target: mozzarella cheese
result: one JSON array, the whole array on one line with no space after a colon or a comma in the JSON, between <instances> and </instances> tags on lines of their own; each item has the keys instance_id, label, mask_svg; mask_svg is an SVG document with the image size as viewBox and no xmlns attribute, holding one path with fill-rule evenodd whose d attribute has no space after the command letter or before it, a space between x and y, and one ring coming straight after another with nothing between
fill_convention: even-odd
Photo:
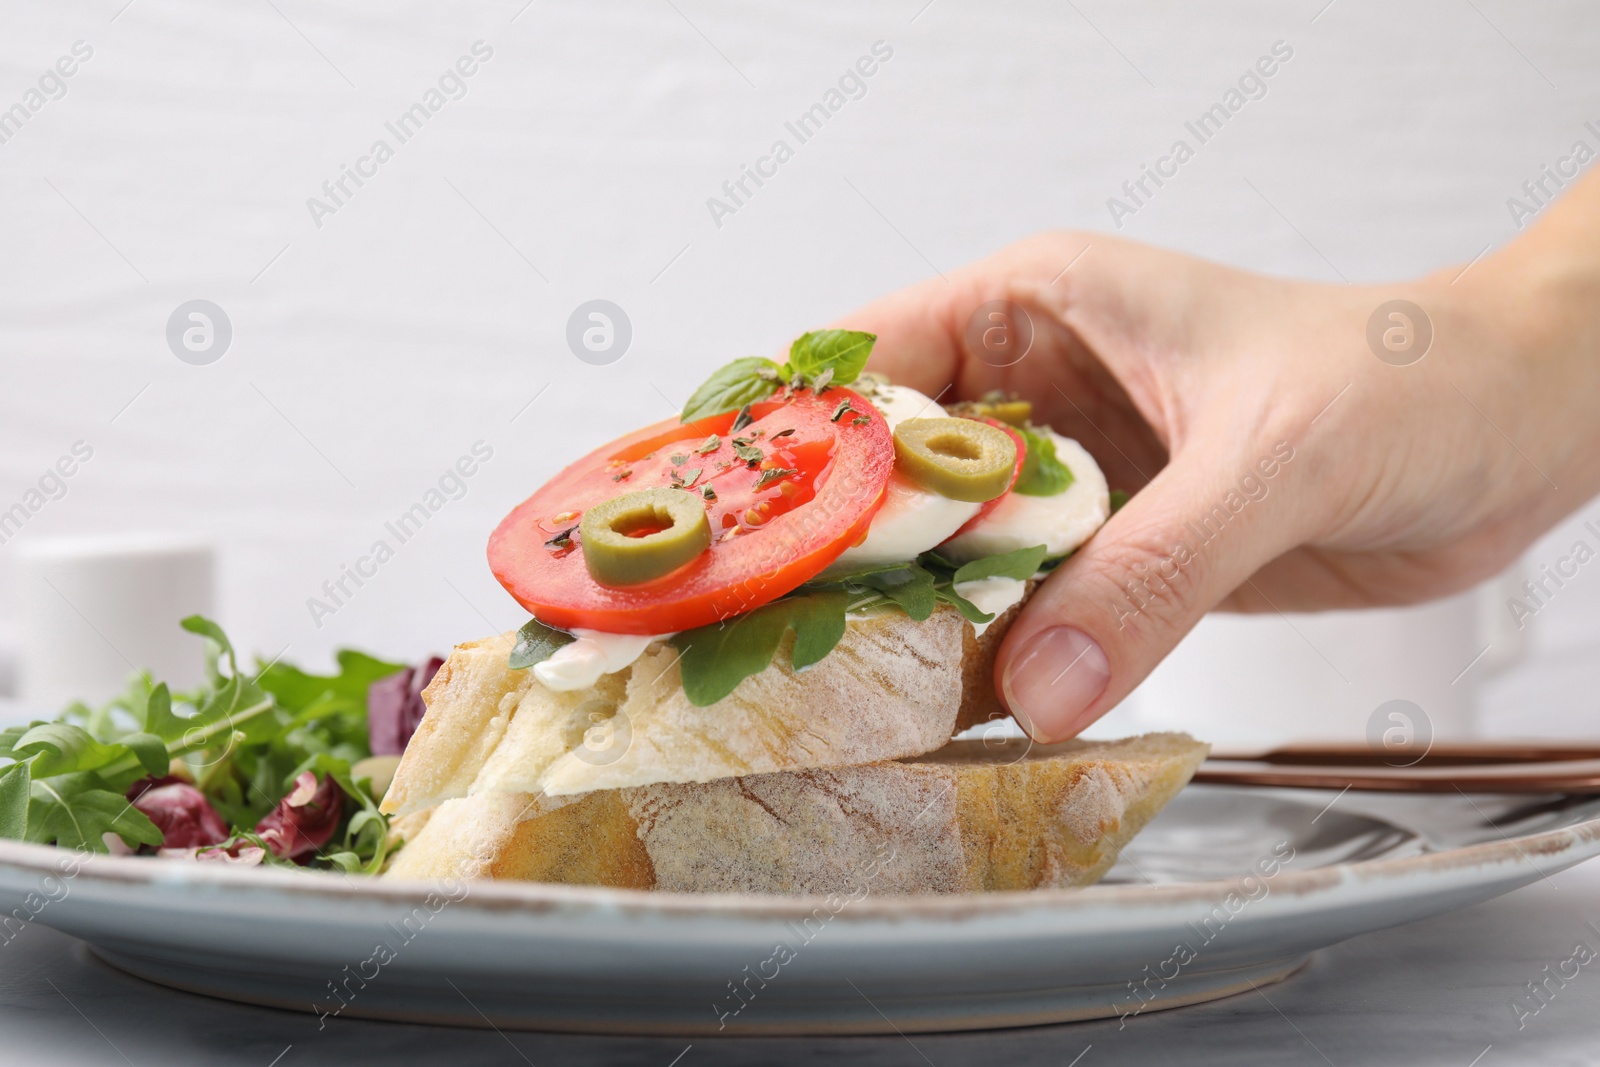
<instances>
[{"instance_id":1,"label":"mozzarella cheese","mask_svg":"<svg viewBox=\"0 0 1600 1067\"><path fill-rule=\"evenodd\" d=\"M955 583L954 592L972 603L981 610L997 618L1023 598L1026 588L1026 581L1002 576L997 576L975 581ZM993 621L973 624L976 636L981 636Z\"/></svg>"},{"instance_id":2,"label":"mozzarella cheese","mask_svg":"<svg viewBox=\"0 0 1600 1067\"><path fill-rule=\"evenodd\" d=\"M979 511L981 504L953 500L926 489L896 470L891 476L885 492L885 498L862 543L845 551L830 569L839 570L866 564L908 561L946 540ZM944 417L947 413L933 399L905 386L881 385L870 399L892 430L906 419Z\"/></svg>"},{"instance_id":3,"label":"mozzarella cheese","mask_svg":"<svg viewBox=\"0 0 1600 1067\"><path fill-rule=\"evenodd\" d=\"M532 668L535 675L546 688L556 691L569 691L586 689L596 684L601 676L622 670L633 664L651 643L665 639L674 635L643 635L617 634L585 629L574 629L572 633L575 639Z\"/></svg>"},{"instance_id":4,"label":"mozzarella cheese","mask_svg":"<svg viewBox=\"0 0 1600 1067\"><path fill-rule=\"evenodd\" d=\"M1010 493L972 529L949 541L940 550L941 555L958 563L1044 544L1047 548L1046 558L1060 558L1080 546L1110 517L1110 503L1107 482L1097 463L1077 442L1043 427L1034 432L1048 434L1055 444L1057 457L1073 474L1073 483L1063 492L1049 498Z\"/></svg>"}]
</instances>

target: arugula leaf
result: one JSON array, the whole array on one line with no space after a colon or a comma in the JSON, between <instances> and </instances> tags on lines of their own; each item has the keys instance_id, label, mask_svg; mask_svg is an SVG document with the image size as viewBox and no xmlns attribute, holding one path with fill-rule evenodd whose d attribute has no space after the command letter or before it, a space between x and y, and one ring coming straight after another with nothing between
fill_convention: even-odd
<instances>
[{"instance_id":1,"label":"arugula leaf","mask_svg":"<svg viewBox=\"0 0 1600 1067\"><path fill-rule=\"evenodd\" d=\"M955 608L969 621L975 624L992 622L996 615L985 612L956 592L948 585L935 586L935 593L939 601Z\"/></svg>"},{"instance_id":2,"label":"arugula leaf","mask_svg":"<svg viewBox=\"0 0 1600 1067\"><path fill-rule=\"evenodd\" d=\"M185 629L206 639L206 682L195 691L176 694L138 674L124 693L99 709L74 703L58 721L0 730L0 757L17 761L0 770L0 834L65 847L107 852L106 834L117 834L129 845L160 845L161 832L124 797L130 785L146 775L164 775L176 758L185 761L202 792L233 829L233 841L248 842L259 819L278 804L302 769L333 776L350 801L340 860L368 873L380 870L386 853L387 826L364 779L352 780L350 764L367 756L366 697L370 683L404 668L351 650L338 653L339 673L321 677L278 662L262 668L257 679L241 673L229 638L215 623L197 616L182 621ZM320 857L317 866L341 865Z\"/></svg>"},{"instance_id":3,"label":"arugula leaf","mask_svg":"<svg viewBox=\"0 0 1600 1067\"><path fill-rule=\"evenodd\" d=\"M144 732L158 736L168 736L177 726L177 720L171 710L171 695L166 683L161 683L146 692L144 686L136 686L130 694L130 706Z\"/></svg>"},{"instance_id":4,"label":"arugula leaf","mask_svg":"<svg viewBox=\"0 0 1600 1067\"><path fill-rule=\"evenodd\" d=\"M792 343L787 367L782 372L786 378L794 373L815 380L826 371L833 371L826 384L847 385L856 380L864 368L876 339L875 334L858 331L831 329L804 333Z\"/></svg>"},{"instance_id":5,"label":"arugula leaf","mask_svg":"<svg viewBox=\"0 0 1600 1067\"><path fill-rule=\"evenodd\" d=\"M123 736L119 742L129 749L147 774L154 776L167 775L172 761L166 744L160 737L147 733L142 732Z\"/></svg>"},{"instance_id":6,"label":"arugula leaf","mask_svg":"<svg viewBox=\"0 0 1600 1067\"><path fill-rule=\"evenodd\" d=\"M12 755L20 760L31 759L33 765L30 772L34 777L42 779L69 772L98 770L115 762L127 753L117 744L102 744L82 728L68 723L48 722L35 725L19 738L12 749Z\"/></svg>"},{"instance_id":7,"label":"arugula leaf","mask_svg":"<svg viewBox=\"0 0 1600 1067\"><path fill-rule=\"evenodd\" d=\"M192 615L180 620L180 626L184 629L207 639L216 646L216 650L227 657L232 668L235 660L235 655L231 643L224 632L218 624L199 615ZM216 665L214 656L210 667L215 671Z\"/></svg>"},{"instance_id":8,"label":"arugula leaf","mask_svg":"<svg viewBox=\"0 0 1600 1067\"><path fill-rule=\"evenodd\" d=\"M789 605L789 624L796 634L791 659L793 668L798 672L823 660L845 635L850 597L842 592L824 591L801 597L786 598Z\"/></svg>"},{"instance_id":9,"label":"arugula leaf","mask_svg":"<svg viewBox=\"0 0 1600 1067\"><path fill-rule=\"evenodd\" d=\"M909 565L904 562L881 562L855 565L841 570L828 570L801 586L802 591L833 587L845 583L857 582L863 577L875 574L905 569Z\"/></svg>"},{"instance_id":10,"label":"arugula leaf","mask_svg":"<svg viewBox=\"0 0 1600 1067\"><path fill-rule=\"evenodd\" d=\"M881 592L887 599L902 609L914 621L924 621L930 617L936 605L935 576L916 564L908 564L897 570L880 572L863 576L850 584Z\"/></svg>"},{"instance_id":11,"label":"arugula leaf","mask_svg":"<svg viewBox=\"0 0 1600 1067\"><path fill-rule=\"evenodd\" d=\"M769 667L787 629L796 632L791 659L794 670L803 670L824 658L844 636L850 598L844 591L828 590L803 595L786 597L725 622L679 633L670 642L680 651L679 668L684 691L691 704L702 708L728 696L744 679Z\"/></svg>"},{"instance_id":12,"label":"arugula leaf","mask_svg":"<svg viewBox=\"0 0 1600 1067\"><path fill-rule=\"evenodd\" d=\"M773 379L760 374L764 370L774 374L780 369L776 363L763 357L752 356L736 359L720 368L696 390L685 405L680 422L687 423L736 410L746 405L765 398L774 391Z\"/></svg>"},{"instance_id":13,"label":"arugula leaf","mask_svg":"<svg viewBox=\"0 0 1600 1067\"><path fill-rule=\"evenodd\" d=\"M572 634L546 625L532 617L518 632L518 637L509 656L508 667L513 670L525 669L547 659L563 646L575 640Z\"/></svg>"},{"instance_id":14,"label":"arugula leaf","mask_svg":"<svg viewBox=\"0 0 1600 1067\"><path fill-rule=\"evenodd\" d=\"M320 775L331 775L344 793L348 802L352 801L362 808L348 819L343 840L345 848L334 856L325 857L343 870L374 874L380 871L387 853L388 825L369 789L370 779L363 777L358 779L353 776L350 761L320 753L304 767Z\"/></svg>"},{"instance_id":15,"label":"arugula leaf","mask_svg":"<svg viewBox=\"0 0 1600 1067\"><path fill-rule=\"evenodd\" d=\"M364 718L368 688L372 683L404 670L407 665L382 660L357 651L345 649L335 654L339 671L332 675L314 675L282 661L262 665L255 681L272 696L280 707L292 713L320 705L327 709L334 705L341 711L352 712L359 709Z\"/></svg>"},{"instance_id":16,"label":"arugula leaf","mask_svg":"<svg viewBox=\"0 0 1600 1067\"><path fill-rule=\"evenodd\" d=\"M20 761L0 770L0 838L21 840L26 838L29 798L31 782L30 762Z\"/></svg>"},{"instance_id":17,"label":"arugula leaf","mask_svg":"<svg viewBox=\"0 0 1600 1067\"><path fill-rule=\"evenodd\" d=\"M857 565L812 579L787 596L730 620L675 635L669 642L679 649L680 678L691 705L704 707L728 696L743 680L768 668L787 630L795 631L791 663L797 672L823 659L844 637L849 612L894 607L918 622L928 619L940 604L947 604L975 624L995 619L955 591L955 583L994 577L1031 578L1040 568L1047 548L1040 545L957 565L930 551L915 561Z\"/></svg>"},{"instance_id":18,"label":"arugula leaf","mask_svg":"<svg viewBox=\"0 0 1600 1067\"><path fill-rule=\"evenodd\" d=\"M1018 432L1023 436L1026 445L1024 464L1012 491L1025 495L1045 497L1059 495L1075 481L1071 471L1057 458L1053 439L1028 427L1017 427Z\"/></svg>"},{"instance_id":19,"label":"arugula leaf","mask_svg":"<svg viewBox=\"0 0 1600 1067\"><path fill-rule=\"evenodd\" d=\"M958 583L982 580L995 577L1004 577L1026 581L1037 572L1048 550L1046 545L1038 545L972 561L961 566L954 573L952 581Z\"/></svg>"},{"instance_id":20,"label":"arugula leaf","mask_svg":"<svg viewBox=\"0 0 1600 1067\"><path fill-rule=\"evenodd\" d=\"M780 600L724 622L683 632L673 637L670 642L680 650L679 668L685 694L691 704L700 707L709 706L729 695L745 678L763 671L770 663L789 624L789 605Z\"/></svg>"},{"instance_id":21,"label":"arugula leaf","mask_svg":"<svg viewBox=\"0 0 1600 1067\"><path fill-rule=\"evenodd\" d=\"M161 845L163 838L161 831L120 793L105 789L96 775L84 772L33 782L26 834L26 840L41 843L53 843L61 847L106 852L105 833L114 833L130 844Z\"/></svg>"}]
</instances>

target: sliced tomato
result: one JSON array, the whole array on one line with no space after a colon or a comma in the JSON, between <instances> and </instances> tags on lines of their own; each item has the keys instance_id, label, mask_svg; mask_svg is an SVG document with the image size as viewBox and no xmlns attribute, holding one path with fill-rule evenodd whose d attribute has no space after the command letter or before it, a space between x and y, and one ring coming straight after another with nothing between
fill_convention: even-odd
<instances>
[{"instance_id":1,"label":"sliced tomato","mask_svg":"<svg viewBox=\"0 0 1600 1067\"><path fill-rule=\"evenodd\" d=\"M891 431L870 403L851 390L833 387L820 397L807 390L753 404L750 423L734 433L734 413L686 424L664 421L616 440L568 466L504 519L490 539L487 556L495 576L519 603L548 626L638 634L674 632L714 623L768 603L819 573L862 537L882 501L895 458ZM661 486L680 488L704 502L713 533L712 546L695 560L656 581L623 588L603 586L590 576L583 560L579 523L585 509L625 492ZM700 451L714 433L719 439L716 449ZM832 418L844 400L851 406L839 419Z\"/></svg>"},{"instance_id":2,"label":"sliced tomato","mask_svg":"<svg viewBox=\"0 0 1600 1067\"><path fill-rule=\"evenodd\" d=\"M1026 449L1025 440L1016 428L1002 421L988 417L977 417L976 421L983 422L1005 431L1013 440L1016 446L1016 460L1010 483L1006 492L982 504L978 512L952 535L952 539L968 532L985 519L1008 495L1020 476L1026 457Z\"/></svg>"}]
</instances>

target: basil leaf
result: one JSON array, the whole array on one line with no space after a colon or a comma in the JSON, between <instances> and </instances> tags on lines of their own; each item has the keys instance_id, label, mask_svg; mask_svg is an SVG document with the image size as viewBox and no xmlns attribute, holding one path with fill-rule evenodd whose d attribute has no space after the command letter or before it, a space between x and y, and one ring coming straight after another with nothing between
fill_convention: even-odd
<instances>
[{"instance_id":1,"label":"basil leaf","mask_svg":"<svg viewBox=\"0 0 1600 1067\"><path fill-rule=\"evenodd\" d=\"M776 363L763 357L744 357L735 360L720 368L696 390L685 405L680 422L687 423L736 410L746 405L765 398L773 392L773 381L760 375L761 370L776 372L779 368Z\"/></svg>"},{"instance_id":2,"label":"basil leaf","mask_svg":"<svg viewBox=\"0 0 1600 1067\"><path fill-rule=\"evenodd\" d=\"M952 580L957 583L981 580L994 577L1004 577L1022 580L1030 579L1038 570L1048 550L1046 545L1039 545L983 558L965 564L956 570Z\"/></svg>"},{"instance_id":3,"label":"basil leaf","mask_svg":"<svg viewBox=\"0 0 1600 1067\"><path fill-rule=\"evenodd\" d=\"M905 611L908 616L915 621L925 621L932 613L937 604L934 575L915 564L910 564L897 570L876 573L862 577L855 584L879 592Z\"/></svg>"},{"instance_id":4,"label":"basil leaf","mask_svg":"<svg viewBox=\"0 0 1600 1067\"><path fill-rule=\"evenodd\" d=\"M547 659L562 647L576 639L570 633L547 626L535 618L530 620L519 629L517 640L509 655L508 668L514 670L525 669Z\"/></svg>"},{"instance_id":5,"label":"basil leaf","mask_svg":"<svg viewBox=\"0 0 1600 1067\"><path fill-rule=\"evenodd\" d=\"M1025 495L1045 497L1059 495L1075 481L1071 471L1057 458L1053 439L1028 428L1017 428L1026 444L1024 464L1012 491Z\"/></svg>"},{"instance_id":6,"label":"basil leaf","mask_svg":"<svg viewBox=\"0 0 1600 1067\"><path fill-rule=\"evenodd\" d=\"M21 761L13 764L0 771L0 838L20 840L26 838L31 778L29 761Z\"/></svg>"},{"instance_id":7,"label":"basil leaf","mask_svg":"<svg viewBox=\"0 0 1600 1067\"><path fill-rule=\"evenodd\" d=\"M1130 498L1130 494L1121 490L1111 490L1109 493L1110 507L1110 514L1115 514L1127 503Z\"/></svg>"},{"instance_id":8,"label":"basil leaf","mask_svg":"<svg viewBox=\"0 0 1600 1067\"><path fill-rule=\"evenodd\" d=\"M824 658L844 636L850 596L841 590L829 590L798 596L786 597L725 622L679 633L670 642L680 650L679 667L684 691L691 705L705 707L726 697L746 678L759 673L769 667L787 629L796 632L791 659L794 670L803 670Z\"/></svg>"},{"instance_id":9,"label":"basil leaf","mask_svg":"<svg viewBox=\"0 0 1600 1067\"><path fill-rule=\"evenodd\" d=\"M829 382L834 385L847 385L855 381L863 369L876 339L875 334L858 331L832 329L805 333L795 340L791 347L787 373L798 374L813 380L827 370L833 371Z\"/></svg>"}]
</instances>

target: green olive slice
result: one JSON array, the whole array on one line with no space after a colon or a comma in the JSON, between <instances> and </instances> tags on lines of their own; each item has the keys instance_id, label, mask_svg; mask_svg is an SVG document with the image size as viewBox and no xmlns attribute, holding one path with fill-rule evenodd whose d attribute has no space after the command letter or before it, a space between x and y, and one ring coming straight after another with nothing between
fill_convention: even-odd
<instances>
[{"instance_id":1,"label":"green olive slice","mask_svg":"<svg viewBox=\"0 0 1600 1067\"><path fill-rule=\"evenodd\" d=\"M1029 423L1032 413L1031 402L997 392L993 392L976 401L962 402L947 407L952 414L977 418L993 418L1019 428Z\"/></svg>"},{"instance_id":2,"label":"green olive slice","mask_svg":"<svg viewBox=\"0 0 1600 1067\"><path fill-rule=\"evenodd\" d=\"M1014 426L1022 426L1031 419L1032 411L1031 402L1023 400L1006 400L995 402L981 402L975 405L976 413L1002 421Z\"/></svg>"},{"instance_id":3,"label":"green olive slice","mask_svg":"<svg viewBox=\"0 0 1600 1067\"><path fill-rule=\"evenodd\" d=\"M969 419L944 417L905 420L896 427L893 434L896 454L896 467L921 485L948 498L968 502L984 502L1003 495L1011 484L1016 458L1016 445L1010 435L996 427Z\"/></svg>"},{"instance_id":4,"label":"green olive slice","mask_svg":"<svg viewBox=\"0 0 1600 1067\"><path fill-rule=\"evenodd\" d=\"M588 572L599 583L610 586L627 586L652 581L676 570L706 551L711 543L711 529L702 500L688 492L666 488L651 488L622 495L589 508L583 515L579 527L583 555Z\"/></svg>"}]
</instances>

